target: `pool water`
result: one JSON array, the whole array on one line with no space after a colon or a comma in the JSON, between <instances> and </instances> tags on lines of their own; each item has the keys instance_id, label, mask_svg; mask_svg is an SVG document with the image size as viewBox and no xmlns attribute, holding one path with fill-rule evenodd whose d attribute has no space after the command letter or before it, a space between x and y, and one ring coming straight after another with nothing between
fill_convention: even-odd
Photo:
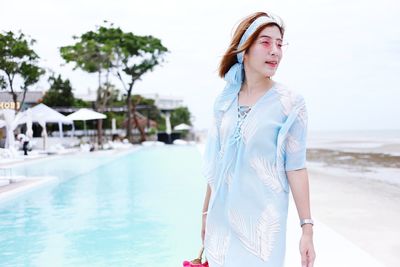
<instances>
[{"instance_id":1,"label":"pool water","mask_svg":"<svg viewBox=\"0 0 400 267\"><path fill-rule=\"evenodd\" d=\"M192 259L196 257L201 244L200 233L202 204L206 187L205 181L201 174L201 156L196 146L164 146L160 147L144 147L134 152L119 156L95 156L88 154L77 156L65 156L61 158L39 162L15 168L12 173L36 175L58 175L60 182L33 191L9 201L0 204L0 266L141 266L182 266L183 259Z\"/></svg>"}]
</instances>

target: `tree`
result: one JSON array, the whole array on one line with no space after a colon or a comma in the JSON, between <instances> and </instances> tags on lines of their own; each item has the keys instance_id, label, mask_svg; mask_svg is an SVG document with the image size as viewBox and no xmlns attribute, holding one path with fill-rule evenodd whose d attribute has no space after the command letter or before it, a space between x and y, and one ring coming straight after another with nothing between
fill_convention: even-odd
<instances>
[{"instance_id":1,"label":"tree","mask_svg":"<svg viewBox=\"0 0 400 267\"><path fill-rule=\"evenodd\" d=\"M35 42L34 38L29 40L23 33L14 34L12 31L0 33L0 88L3 90L7 90L12 96L16 113L21 109L24 103L26 94L30 86L38 82L40 76L44 74L44 70L38 66L38 61L39 57L31 47ZM22 98L20 102L20 106L17 105L18 96L17 83L22 91Z\"/></svg>"},{"instance_id":2,"label":"tree","mask_svg":"<svg viewBox=\"0 0 400 267\"><path fill-rule=\"evenodd\" d=\"M128 140L131 140L131 133L132 127L131 122L132 112L135 116L135 103L132 109L132 102L131 98L133 86L136 81L140 80L143 74L151 70L160 63L163 54L169 50L162 45L160 40L151 36L137 36L130 32L126 33L119 28L113 27L112 22L107 26L98 26L96 31L90 31L78 37L73 37L79 41L71 46L61 47L60 51L63 58L68 62L75 62L75 68L79 68L90 73L97 73L99 82L98 89L97 106L104 102L102 99L102 83L109 84L110 73L113 71L121 82L127 93L126 101L128 122L127 133ZM141 133L142 140L145 140L144 130L140 127L138 128ZM102 82L102 75L104 76L106 82Z\"/></svg>"},{"instance_id":3,"label":"tree","mask_svg":"<svg viewBox=\"0 0 400 267\"><path fill-rule=\"evenodd\" d=\"M53 75L49 78L50 88L46 93L43 98L43 103L49 106L54 107L52 106L59 107L69 107L74 105L75 101L71 85L69 79L63 80L60 74L57 78Z\"/></svg>"},{"instance_id":4,"label":"tree","mask_svg":"<svg viewBox=\"0 0 400 267\"><path fill-rule=\"evenodd\" d=\"M98 85L96 102L95 107L97 111L103 112L109 99L103 99L108 96L106 87L110 84L109 79L112 66L113 54L114 56L113 50L116 43L113 39L108 37L102 30L102 26L95 31L90 31L83 34L79 37L73 36L73 38L78 41L73 45L61 47L60 50L61 55L67 63L75 62L75 66L74 69L79 68L89 73L97 73L98 77ZM98 136L98 143L102 144L102 120L98 120L97 126Z\"/></svg>"},{"instance_id":5,"label":"tree","mask_svg":"<svg viewBox=\"0 0 400 267\"><path fill-rule=\"evenodd\" d=\"M153 70L155 66L159 65L162 60L162 56L169 50L163 46L160 40L152 36L138 36L131 33L121 33L119 40L119 42L116 59L117 75L126 91L127 95L126 99L128 123L127 126L127 138L131 141L131 132L132 128L131 119L131 115L133 112L134 120L137 121L136 114L136 103L131 100L132 90L136 81L141 80L142 75ZM145 133L143 128L137 124L141 135L141 141L145 141L146 139Z\"/></svg>"}]
</instances>

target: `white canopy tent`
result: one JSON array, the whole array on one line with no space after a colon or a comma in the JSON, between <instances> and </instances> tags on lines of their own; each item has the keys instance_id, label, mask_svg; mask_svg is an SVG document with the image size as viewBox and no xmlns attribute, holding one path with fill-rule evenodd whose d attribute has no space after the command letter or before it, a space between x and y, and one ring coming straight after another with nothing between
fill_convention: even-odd
<instances>
[{"instance_id":1,"label":"white canopy tent","mask_svg":"<svg viewBox=\"0 0 400 267\"><path fill-rule=\"evenodd\" d=\"M7 136L6 139L5 147L8 148L14 148L15 140L14 135L14 131L17 127L19 125L19 121L25 116L22 112L15 114L15 110L9 109L1 109L0 112L0 127L6 127Z\"/></svg>"},{"instance_id":2,"label":"white canopy tent","mask_svg":"<svg viewBox=\"0 0 400 267\"><path fill-rule=\"evenodd\" d=\"M41 103L23 112L18 112L15 116L15 110L8 109L0 110L0 127L6 127L7 131L6 148L13 147L15 142L14 135L14 131L19 125L23 124L27 124L27 135L32 138L32 123L36 122L40 124L42 128L42 134L44 138L44 143L47 136L46 123L58 123L60 133L60 137L63 137L62 124L73 124L72 120L66 118L66 116L47 106Z\"/></svg>"},{"instance_id":3,"label":"white canopy tent","mask_svg":"<svg viewBox=\"0 0 400 267\"><path fill-rule=\"evenodd\" d=\"M32 122L36 122L40 124L43 130L43 136L47 135L46 127L46 123L58 123L59 130L61 139L63 136L62 124L73 124L73 121L66 116L51 108L41 103L25 111L25 115L18 121L18 125L19 124L27 123L28 129L29 132L29 126Z\"/></svg>"}]
</instances>

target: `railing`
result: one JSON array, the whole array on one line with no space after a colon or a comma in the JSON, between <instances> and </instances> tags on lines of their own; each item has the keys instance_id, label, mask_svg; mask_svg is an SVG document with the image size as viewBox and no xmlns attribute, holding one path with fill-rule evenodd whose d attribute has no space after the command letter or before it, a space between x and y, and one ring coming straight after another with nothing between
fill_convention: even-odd
<instances>
[{"instance_id":1,"label":"railing","mask_svg":"<svg viewBox=\"0 0 400 267\"><path fill-rule=\"evenodd\" d=\"M12 169L13 168L0 168L0 172L1 174L0 176L5 178L8 177L6 178L11 178L13 176Z\"/></svg>"}]
</instances>

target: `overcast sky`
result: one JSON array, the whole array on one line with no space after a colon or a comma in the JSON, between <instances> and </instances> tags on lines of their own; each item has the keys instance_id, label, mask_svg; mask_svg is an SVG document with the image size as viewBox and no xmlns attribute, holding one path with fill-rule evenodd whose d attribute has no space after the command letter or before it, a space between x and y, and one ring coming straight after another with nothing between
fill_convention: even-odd
<instances>
[{"instance_id":1,"label":"overcast sky","mask_svg":"<svg viewBox=\"0 0 400 267\"><path fill-rule=\"evenodd\" d=\"M152 35L161 39L164 45L171 51L166 57L166 61L152 72L147 74L134 86L134 93L155 93L182 97L193 114L195 129L203 129L208 127L212 112L212 101L224 86L224 81L217 77L218 63L230 40L234 27L240 19L255 11L271 11L281 16L287 26L285 37L290 44L274 78L304 96L309 111L309 130L382 129L400 129L400 2L395 0L367 1L348 0L262 1L203 0L199 1L177 0L148 0L144 1L128 0L105 1L101 0L37 1L20 0L6 1L0 0L0 31L22 31L38 41L34 47L41 58L40 65L70 79L77 94L97 87L96 76L79 71L72 71L71 65L60 66L64 63L59 54L59 47L72 44L72 37L93 29L105 19L124 29L139 35ZM41 81L39 88L47 86L47 82ZM114 83L121 88L119 82Z\"/></svg>"}]
</instances>

